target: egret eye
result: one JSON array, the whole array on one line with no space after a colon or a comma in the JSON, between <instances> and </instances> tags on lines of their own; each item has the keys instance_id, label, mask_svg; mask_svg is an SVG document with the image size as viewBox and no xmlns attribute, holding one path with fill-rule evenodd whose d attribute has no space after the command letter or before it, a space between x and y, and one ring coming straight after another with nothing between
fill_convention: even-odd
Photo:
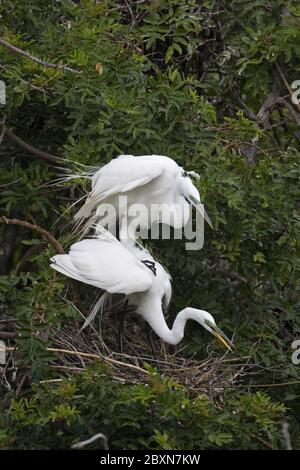
<instances>
[{"instance_id":1,"label":"egret eye","mask_svg":"<svg viewBox=\"0 0 300 470\"><path fill-rule=\"evenodd\" d=\"M197 204L202 203L200 201L196 199L193 195L190 195L189 197L192 203Z\"/></svg>"},{"instance_id":2,"label":"egret eye","mask_svg":"<svg viewBox=\"0 0 300 470\"><path fill-rule=\"evenodd\" d=\"M211 328L214 328L215 326L215 324L211 321L207 319L205 319L204 321L204 325L205 324Z\"/></svg>"}]
</instances>

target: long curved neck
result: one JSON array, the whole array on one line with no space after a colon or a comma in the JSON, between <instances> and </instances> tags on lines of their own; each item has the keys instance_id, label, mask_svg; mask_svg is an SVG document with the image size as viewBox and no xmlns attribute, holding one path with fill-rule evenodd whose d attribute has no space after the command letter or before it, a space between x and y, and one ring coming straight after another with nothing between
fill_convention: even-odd
<instances>
[{"instance_id":1,"label":"long curved neck","mask_svg":"<svg viewBox=\"0 0 300 470\"><path fill-rule=\"evenodd\" d=\"M143 314L143 316L148 323L155 332L161 339L167 343L174 345L178 344L182 339L184 335L184 331L186 322L190 319L197 320L199 321L195 314L195 309L191 308L185 308L184 310L180 311L177 315L173 325L172 329L169 329L164 317L162 310L154 312L153 311L151 315Z\"/></svg>"}]
</instances>

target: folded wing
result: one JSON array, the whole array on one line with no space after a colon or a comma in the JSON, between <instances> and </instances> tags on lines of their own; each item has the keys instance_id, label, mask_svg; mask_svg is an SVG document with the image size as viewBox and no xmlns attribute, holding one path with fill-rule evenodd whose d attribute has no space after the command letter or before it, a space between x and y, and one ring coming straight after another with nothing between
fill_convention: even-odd
<instances>
[{"instance_id":1,"label":"folded wing","mask_svg":"<svg viewBox=\"0 0 300 470\"><path fill-rule=\"evenodd\" d=\"M92 178L92 190L88 198L83 206L75 215L75 219L83 219L91 216L92 212L96 209L98 205L104 202L109 198L116 195L124 193L145 185L159 176L163 173L165 166L161 161L150 156L143 156L137 157L130 155L121 155L97 171Z\"/></svg>"},{"instance_id":2,"label":"folded wing","mask_svg":"<svg viewBox=\"0 0 300 470\"><path fill-rule=\"evenodd\" d=\"M116 239L104 237L94 239L85 239L71 246L69 254L55 255L51 260L51 267L57 271L69 277L104 290L110 293L121 293L127 295L148 290L151 286L153 281L153 275L150 270L122 245Z\"/></svg>"}]
</instances>

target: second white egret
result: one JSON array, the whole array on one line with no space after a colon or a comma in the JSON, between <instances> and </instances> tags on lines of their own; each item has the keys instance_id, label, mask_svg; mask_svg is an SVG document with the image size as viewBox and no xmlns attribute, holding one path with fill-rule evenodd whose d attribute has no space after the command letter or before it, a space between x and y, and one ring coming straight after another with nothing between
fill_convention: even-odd
<instances>
[{"instance_id":1,"label":"second white egret","mask_svg":"<svg viewBox=\"0 0 300 470\"><path fill-rule=\"evenodd\" d=\"M135 156L131 155L120 155L96 171L87 172L85 176L92 180L92 188L84 204L74 217L79 227L84 222L86 231L97 222L111 230L119 223L119 237L122 243L132 246L138 237L138 230L150 229L153 224L161 222L176 228L181 228L186 225L190 215L189 209L193 205L201 215L212 226L211 222L201 202L199 191L192 182L191 177L200 178L194 171L187 172L169 157L158 155ZM143 214L130 214L130 209L138 206L144 209ZM103 204L111 206L114 210L103 217ZM154 206L158 207L159 211L153 211Z\"/></svg>"},{"instance_id":2,"label":"second white egret","mask_svg":"<svg viewBox=\"0 0 300 470\"><path fill-rule=\"evenodd\" d=\"M57 271L71 278L96 287L110 293L124 294L128 300L129 305L134 307L136 312L141 315L160 338L167 343L175 345L181 341L184 335L185 324L189 320L194 320L221 341L228 349L232 349L232 344L226 336L217 326L211 314L206 311L188 307L178 313L171 330L168 326L164 317L163 308L167 307L170 301L172 292L170 276L160 263L154 260L147 250L135 246L131 252L109 233L102 233L95 238L82 240L72 245L68 254L59 254L51 258L51 267ZM94 309L87 322L91 321L98 309Z\"/></svg>"}]
</instances>

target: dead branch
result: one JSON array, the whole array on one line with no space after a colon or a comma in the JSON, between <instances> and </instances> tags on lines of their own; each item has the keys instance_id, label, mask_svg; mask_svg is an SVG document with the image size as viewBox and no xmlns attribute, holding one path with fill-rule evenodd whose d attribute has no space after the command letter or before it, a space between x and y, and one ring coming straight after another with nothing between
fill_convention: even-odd
<instances>
[{"instance_id":1,"label":"dead branch","mask_svg":"<svg viewBox=\"0 0 300 470\"><path fill-rule=\"evenodd\" d=\"M286 450L293 450L291 442L291 439L289 431L289 423L285 421L283 422L282 423L282 432L284 439L286 447Z\"/></svg>"},{"instance_id":2,"label":"dead branch","mask_svg":"<svg viewBox=\"0 0 300 470\"><path fill-rule=\"evenodd\" d=\"M23 374L21 379L19 383L17 388L16 393L17 397L21 393L25 383L28 377L28 370L26 370L24 374Z\"/></svg>"},{"instance_id":3,"label":"dead branch","mask_svg":"<svg viewBox=\"0 0 300 470\"><path fill-rule=\"evenodd\" d=\"M72 449L80 449L96 441L97 440L102 439L103 441L103 447L106 451L107 450L109 449L108 444L108 440L106 436L102 433L99 433L86 440L76 443L71 446Z\"/></svg>"},{"instance_id":4,"label":"dead branch","mask_svg":"<svg viewBox=\"0 0 300 470\"><path fill-rule=\"evenodd\" d=\"M0 338L3 339L12 339L16 338L17 334L13 332L0 331Z\"/></svg>"}]
</instances>

